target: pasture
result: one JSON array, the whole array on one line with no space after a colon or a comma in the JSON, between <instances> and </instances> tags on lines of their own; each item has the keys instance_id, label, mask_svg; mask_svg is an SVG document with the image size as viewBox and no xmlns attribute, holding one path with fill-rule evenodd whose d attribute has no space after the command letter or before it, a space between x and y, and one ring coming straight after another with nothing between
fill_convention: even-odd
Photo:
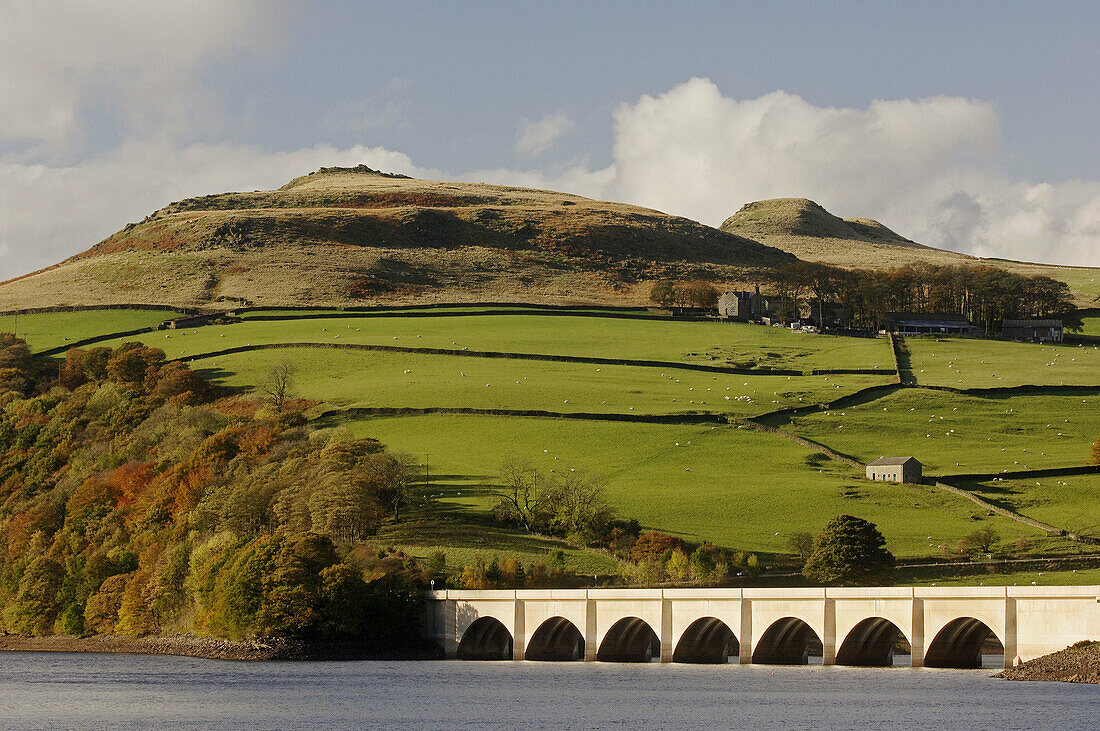
<instances>
[{"instance_id":1,"label":"pasture","mask_svg":"<svg viewBox=\"0 0 1100 731\"><path fill-rule=\"evenodd\" d=\"M249 344L290 343L352 343L432 348L693 363L750 368L807 370L818 369L893 369L889 345L885 340L803 334L780 328L745 324L571 315L526 314L480 315L475 312L446 313L434 311L406 316L384 313L351 318L316 318L267 321L252 320L230 325L188 329L142 337L143 341L161 348L172 358Z\"/></svg>"},{"instance_id":2,"label":"pasture","mask_svg":"<svg viewBox=\"0 0 1100 731\"><path fill-rule=\"evenodd\" d=\"M961 389L1015 387L1025 385L1100 385L1100 347L1092 345L1038 344L968 338L941 338L923 336L906 338L904 342L910 353L910 363L913 374L919 384L947 386Z\"/></svg>"},{"instance_id":3,"label":"pasture","mask_svg":"<svg viewBox=\"0 0 1100 731\"><path fill-rule=\"evenodd\" d=\"M860 388L890 382L890 377L855 375L802 377L715 374L653 367L617 366L478 357L310 348L279 348L208 357L192 363L203 375L229 386L250 390L276 365L287 360L295 364L296 395L342 407L461 407L497 409L532 409L559 412L621 413L626 414L721 413L748 416L790 406L830 401Z\"/></svg>"},{"instance_id":4,"label":"pasture","mask_svg":"<svg viewBox=\"0 0 1100 731\"><path fill-rule=\"evenodd\" d=\"M1092 337L1100 337L1100 311L1095 310L1091 310L1088 316L1082 317L1083 327L1081 334Z\"/></svg>"},{"instance_id":5,"label":"pasture","mask_svg":"<svg viewBox=\"0 0 1100 731\"><path fill-rule=\"evenodd\" d=\"M1100 394L1074 395L964 395L925 389L900 389L882 398L846 408L812 412L792 418L783 428L865 462L881 456L914 456L924 464L926 474L986 473L1083 465L1088 463L1090 443L1100 434Z\"/></svg>"},{"instance_id":6,"label":"pasture","mask_svg":"<svg viewBox=\"0 0 1100 731\"><path fill-rule=\"evenodd\" d=\"M963 483L959 486L969 490L991 502L1032 518L1088 535L1100 535L1100 473L1078 475L1058 476L1038 476L1027 479L990 480L976 483Z\"/></svg>"},{"instance_id":7,"label":"pasture","mask_svg":"<svg viewBox=\"0 0 1100 731\"><path fill-rule=\"evenodd\" d=\"M966 500L929 487L868 483L856 472L781 437L745 428L639 424L477 416L430 415L426 416L355 418L338 423L355 435L375 437L391 448L413 454L420 463L426 453L435 475L430 492L443 504L472 516L483 515L496 500L493 494L502 461L509 455L525 459L545 471L580 470L600 478L619 516L638 519L644 527L674 532L691 541L709 541L747 551L784 553L791 533L802 530L818 533L829 519L844 512L876 522L899 556L931 555L979 527L991 525L1004 537L1046 540L1036 531L999 516L988 516Z\"/></svg>"},{"instance_id":8,"label":"pasture","mask_svg":"<svg viewBox=\"0 0 1100 731\"><path fill-rule=\"evenodd\" d=\"M569 568L583 574L617 573L617 561L602 553L497 527L489 521L502 460L512 456L528 460L548 473L575 469L599 478L618 514L652 528L757 554L789 553L788 538L795 530L816 533L836 514L851 514L876 522L899 558L946 555L962 537L981 527L994 527L1005 546L1027 537L1030 552L1080 551L1082 547L988 512L962 498L931 487L869 483L860 472L775 434L724 424L687 425L600 420L440 414L373 417L340 412L356 408L465 408L644 417L689 414L757 418L865 462L882 455L913 454L931 475L982 474L1083 465L1100 430L1100 373L1100 350L1091 347L1035 345L986 340L907 338L913 372L920 384L975 388L1066 384L1083 388L1052 394L964 394L921 388L900 388L880 396L859 394L841 409L818 406L897 379L893 375L742 375L691 370L675 364L791 370L893 368L888 341L813 335L757 325L664 320L637 311L620 318L595 311L562 314L521 307L456 306L427 310L379 311L348 317L336 310L250 312L241 323L152 332L118 340L139 340L163 349L169 358L189 357L201 375L244 392L253 391L277 364L289 361L295 366L294 395L319 402L309 413L320 428L376 438L431 470L428 505L402 524L386 526L373 542L424 557L436 548L446 551L451 567L511 554L529 564L562 547ZM972 482L964 486L994 503L1070 530L1100 535L1100 491L1096 476ZM19 330L39 350L99 334L157 325L175 312L126 310L20 316ZM668 362L665 366L595 364L461 354L465 350ZM453 354L285 346L290 343L391 346L459 351ZM209 353L249 345L284 346L223 355ZM800 413L768 415L788 408L804 408Z\"/></svg>"},{"instance_id":9,"label":"pasture","mask_svg":"<svg viewBox=\"0 0 1100 731\"><path fill-rule=\"evenodd\" d=\"M26 340L32 352L43 351L95 336L156 326L163 321L177 317L183 313L172 311L133 308L133 309L87 310L68 312L54 312L14 315L0 315L0 331L16 332L18 336Z\"/></svg>"},{"instance_id":10,"label":"pasture","mask_svg":"<svg viewBox=\"0 0 1100 731\"><path fill-rule=\"evenodd\" d=\"M923 578L912 580L908 579L904 580L905 585L931 586L1026 586L1030 585L1047 586L1073 586L1100 585L1100 568L1074 569L1059 569L1056 564L1052 564L1053 568L1038 567L1012 571L1001 572L1002 565L996 565L991 572L942 578Z\"/></svg>"}]
</instances>

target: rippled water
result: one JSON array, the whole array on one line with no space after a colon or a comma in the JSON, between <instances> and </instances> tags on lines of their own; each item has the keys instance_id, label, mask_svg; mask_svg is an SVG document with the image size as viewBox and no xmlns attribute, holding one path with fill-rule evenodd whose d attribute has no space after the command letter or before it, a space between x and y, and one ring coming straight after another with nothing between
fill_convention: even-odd
<instances>
[{"instance_id":1,"label":"rippled water","mask_svg":"<svg viewBox=\"0 0 1100 731\"><path fill-rule=\"evenodd\" d=\"M569 729L606 728L695 728L774 727L855 728L1083 729L1100 727L1100 687L1059 683L1012 683L989 678L990 671L741 666L627 665L597 663L419 662L240 663L169 657L42 653L0 653L0 727L98 728L201 727L314 728L318 726L396 728L479 728L487 726Z\"/></svg>"}]
</instances>

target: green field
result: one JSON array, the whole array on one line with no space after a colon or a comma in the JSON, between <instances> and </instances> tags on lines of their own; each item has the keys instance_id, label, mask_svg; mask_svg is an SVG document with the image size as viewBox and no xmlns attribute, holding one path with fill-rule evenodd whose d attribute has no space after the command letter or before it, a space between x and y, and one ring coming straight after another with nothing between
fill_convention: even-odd
<instances>
[{"instance_id":1,"label":"green field","mask_svg":"<svg viewBox=\"0 0 1100 731\"><path fill-rule=\"evenodd\" d=\"M546 471L581 470L603 479L609 497L621 516L637 518L645 527L673 531L692 541L706 540L748 551L785 553L790 533L804 529L816 533L836 514L849 513L876 522L887 537L892 550L903 556L931 555L979 527L990 525L1009 541L1021 536L1042 540L1039 532L998 516L989 517L966 500L929 487L874 484L861 479L860 474L778 436L737 427L677 426L478 416L432 415L348 420L345 425L356 435L376 437L391 448L412 453L421 463L426 453L434 475L431 492L440 502L471 516L482 514L496 501L492 494L502 460L509 455L526 459Z\"/></svg>"},{"instance_id":2,"label":"green field","mask_svg":"<svg viewBox=\"0 0 1100 731\"><path fill-rule=\"evenodd\" d=\"M18 336L26 340L32 351L36 352L50 349L95 336L156 326L165 320L180 316L178 312L159 310L129 309L89 310L71 312L55 312L17 315L0 315L0 331L16 332Z\"/></svg>"},{"instance_id":3,"label":"green field","mask_svg":"<svg viewBox=\"0 0 1100 731\"><path fill-rule=\"evenodd\" d=\"M533 314L513 315L466 315L456 316L405 317L392 315L349 318L330 318L248 321L231 325L180 330L143 337L144 341L162 348L172 358L243 345L293 342L326 343L358 343L399 346L698 363L732 366L808 370L814 369L893 368L889 346L886 340L802 334L779 328L742 324Z\"/></svg>"},{"instance_id":4,"label":"green field","mask_svg":"<svg viewBox=\"0 0 1100 731\"><path fill-rule=\"evenodd\" d=\"M560 412L659 414L690 412L727 413L744 416L758 414L789 406L830 401L860 388L890 382L890 377L853 375L808 377L720 375L691 371L630 366L606 366L496 358L300 348L280 348L209 357L193 363L203 374L229 386L246 388L259 382L275 365L288 360L295 363L297 395L343 407L468 407L502 409L533 409Z\"/></svg>"},{"instance_id":5,"label":"green field","mask_svg":"<svg viewBox=\"0 0 1100 731\"><path fill-rule=\"evenodd\" d=\"M909 337L904 342L910 353L912 371L918 383L925 385L943 385L962 389L1034 385L1100 385L1100 346L1083 346L1023 343L966 338Z\"/></svg>"},{"instance_id":6,"label":"green field","mask_svg":"<svg viewBox=\"0 0 1100 731\"><path fill-rule=\"evenodd\" d=\"M1007 547L1026 537L1030 555L1091 550L989 512L960 497L929 486L870 483L856 470L779 435L745 427L622 422L603 420L433 414L375 417L339 413L353 407L491 409L644 416L702 413L756 418L865 462L882 455L912 455L923 461L927 475L987 474L1087 464L1090 444L1100 433L1100 394L1087 389L1054 394L965 394L918 388L899 388L883 395L860 395L840 409L818 407L870 387L897 382L895 376L842 375L814 376L734 375L669 366L613 365L464 355L282 347L222 355L203 355L235 347L286 343L354 344L591 357L795 370L893 367L887 340L808 335L764 326L541 312L533 308L507 308L516 314L485 314L485 308L460 306L421 311L371 313L361 316L258 320L284 311L247 312L245 322L148 333L135 338L164 349L169 358L189 357L200 374L247 393L277 365L288 360L295 366L295 395L318 402L316 427L376 438L431 470L427 504L399 526L386 526L373 544L398 547L420 557L442 548L452 567L512 554L529 563L545 558L548 549L565 548L568 567L582 574L616 574L620 565L609 555L496 527L489 521L501 464L509 456L527 459L547 472L578 470L599 478L619 516L685 537L769 556L786 553L791 532L818 532L835 514L852 514L876 522L899 558L941 556L978 527L993 527ZM908 338L912 370L921 384L973 388L1037 385L1100 386L1100 353L1096 348L1023 344L972 339ZM1092 476L985 482L963 485L996 504L1072 531L1100 536L1100 484ZM128 310L20 317L20 331L39 349L100 333L155 325L172 313ZM989 582L1031 583L1024 572L989 577ZM768 415L791 406L807 409L797 414Z\"/></svg>"},{"instance_id":7,"label":"green field","mask_svg":"<svg viewBox=\"0 0 1100 731\"><path fill-rule=\"evenodd\" d=\"M978 483L964 483L960 485L992 502L1032 518L1076 532L1091 535L1100 534L1100 474L1093 474L990 481Z\"/></svg>"},{"instance_id":8,"label":"green field","mask_svg":"<svg viewBox=\"0 0 1100 731\"><path fill-rule=\"evenodd\" d=\"M954 585L979 586L1026 586L1030 585L1047 586L1079 586L1100 585L1100 568L1072 570L1029 568L1029 569L1004 573L999 572L946 578L906 580L905 585L926 586L930 585L947 586Z\"/></svg>"},{"instance_id":9,"label":"green field","mask_svg":"<svg viewBox=\"0 0 1100 731\"><path fill-rule=\"evenodd\" d=\"M882 398L861 405L797 416L783 428L866 462L883 455L913 455L924 464L926 474L987 473L1088 464L1090 444L1100 433L1100 394L1083 396L1039 395L1020 396L1002 395L982 397L921 389L902 389Z\"/></svg>"},{"instance_id":10,"label":"green field","mask_svg":"<svg viewBox=\"0 0 1100 731\"><path fill-rule=\"evenodd\" d=\"M1082 317L1083 327L1081 334L1093 337L1100 337L1100 314L1096 314L1096 310L1092 310L1092 314L1088 316Z\"/></svg>"}]
</instances>

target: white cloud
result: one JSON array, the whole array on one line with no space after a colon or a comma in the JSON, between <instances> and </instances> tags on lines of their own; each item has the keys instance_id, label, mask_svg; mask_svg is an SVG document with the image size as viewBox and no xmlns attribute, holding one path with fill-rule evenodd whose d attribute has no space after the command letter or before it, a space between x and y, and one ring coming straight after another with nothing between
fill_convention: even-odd
<instances>
[{"instance_id":1,"label":"white cloud","mask_svg":"<svg viewBox=\"0 0 1100 731\"><path fill-rule=\"evenodd\" d=\"M525 122L516 144L516 151L523 154L537 155L547 150L550 146L574 127L574 121L560 112L532 122Z\"/></svg>"},{"instance_id":2,"label":"white cloud","mask_svg":"<svg viewBox=\"0 0 1100 731\"><path fill-rule=\"evenodd\" d=\"M248 146L199 144L183 147L145 141L129 143L116 150L72 166L60 167L0 160L0 280L55 263L98 242L130 221L137 221L171 201L195 195L234 190L272 189L321 166L365 164L373 168L423 177L441 177L439 171L415 167L406 155L381 148L357 146L341 150L325 144L289 152L270 153Z\"/></svg>"},{"instance_id":3,"label":"white cloud","mask_svg":"<svg viewBox=\"0 0 1100 731\"><path fill-rule=\"evenodd\" d=\"M185 0L101 0L93 3L86 0L0 0L0 138L55 146L70 143L82 129L82 117L92 106L127 129L144 131L168 127L193 131L195 124L217 118L216 110L193 79L213 58L240 51L260 53L271 44L285 15L264 0Z\"/></svg>"},{"instance_id":4,"label":"white cloud","mask_svg":"<svg viewBox=\"0 0 1100 731\"><path fill-rule=\"evenodd\" d=\"M875 101L865 109L819 107L781 90L748 101L725 97L710 80L695 78L659 96L646 96L615 111L613 164L599 171L580 166L559 174L500 171L482 174L494 181L555 187L590 196L639 204L717 225L746 202L775 197L808 197L840 216L871 216L917 242L977 255L1079 265L1100 265L1100 180L1048 184L1012 179L997 171L1001 152L998 117L989 103L946 96L917 100Z\"/></svg>"}]
</instances>

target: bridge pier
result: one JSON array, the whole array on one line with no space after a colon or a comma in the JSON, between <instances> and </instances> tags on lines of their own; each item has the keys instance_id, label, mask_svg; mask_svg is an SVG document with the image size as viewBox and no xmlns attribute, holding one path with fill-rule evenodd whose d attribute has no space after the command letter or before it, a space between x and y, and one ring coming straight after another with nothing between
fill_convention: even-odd
<instances>
[{"instance_id":1,"label":"bridge pier","mask_svg":"<svg viewBox=\"0 0 1100 731\"><path fill-rule=\"evenodd\" d=\"M673 604L670 599L662 598L661 603L661 625L659 634L660 648L660 662L665 663L672 663L675 648L672 625L672 620Z\"/></svg>"},{"instance_id":2,"label":"bridge pier","mask_svg":"<svg viewBox=\"0 0 1100 731\"><path fill-rule=\"evenodd\" d=\"M911 667L923 667L925 650L924 625L924 611L922 599L914 597L912 601L912 612L910 641L911 651Z\"/></svg>"},{"instance_id":3,"label":"bridge pier","mask_svg":"<svg viewBox=\"0 0 1100 731\"><path fill-rule=\"evenodd\" d=\"M836 638L836 599L830 599L827 595L824 601L824 632L821 638L822 642L822 665L835 665L837 647Z\"/></svg>"},{"instance_id":4,"label":"bridge pier","mask_svg":"<svg viewBox=\"0 0 1100 731\"><path fill-rule=\"evenodd\" d=\"M584 631L585 649L584 661L589 662L595 662L597 658L598 648L598 638L597 634L598 630L596 610L596 600L592 599L587 599L585 613L585 627Z\"/></svg>"},{"instance_id":5,"label":"bridge pier","mask_svg":"<svg viewBox=\"0 0 1100 731\"><path fill-rule=\"evenodd\" d=\"M513 646L513 660L522 660L526 659L527 635L525 625L524 599L515 599L514 617Z\"/></svg>"}]
</instances>

